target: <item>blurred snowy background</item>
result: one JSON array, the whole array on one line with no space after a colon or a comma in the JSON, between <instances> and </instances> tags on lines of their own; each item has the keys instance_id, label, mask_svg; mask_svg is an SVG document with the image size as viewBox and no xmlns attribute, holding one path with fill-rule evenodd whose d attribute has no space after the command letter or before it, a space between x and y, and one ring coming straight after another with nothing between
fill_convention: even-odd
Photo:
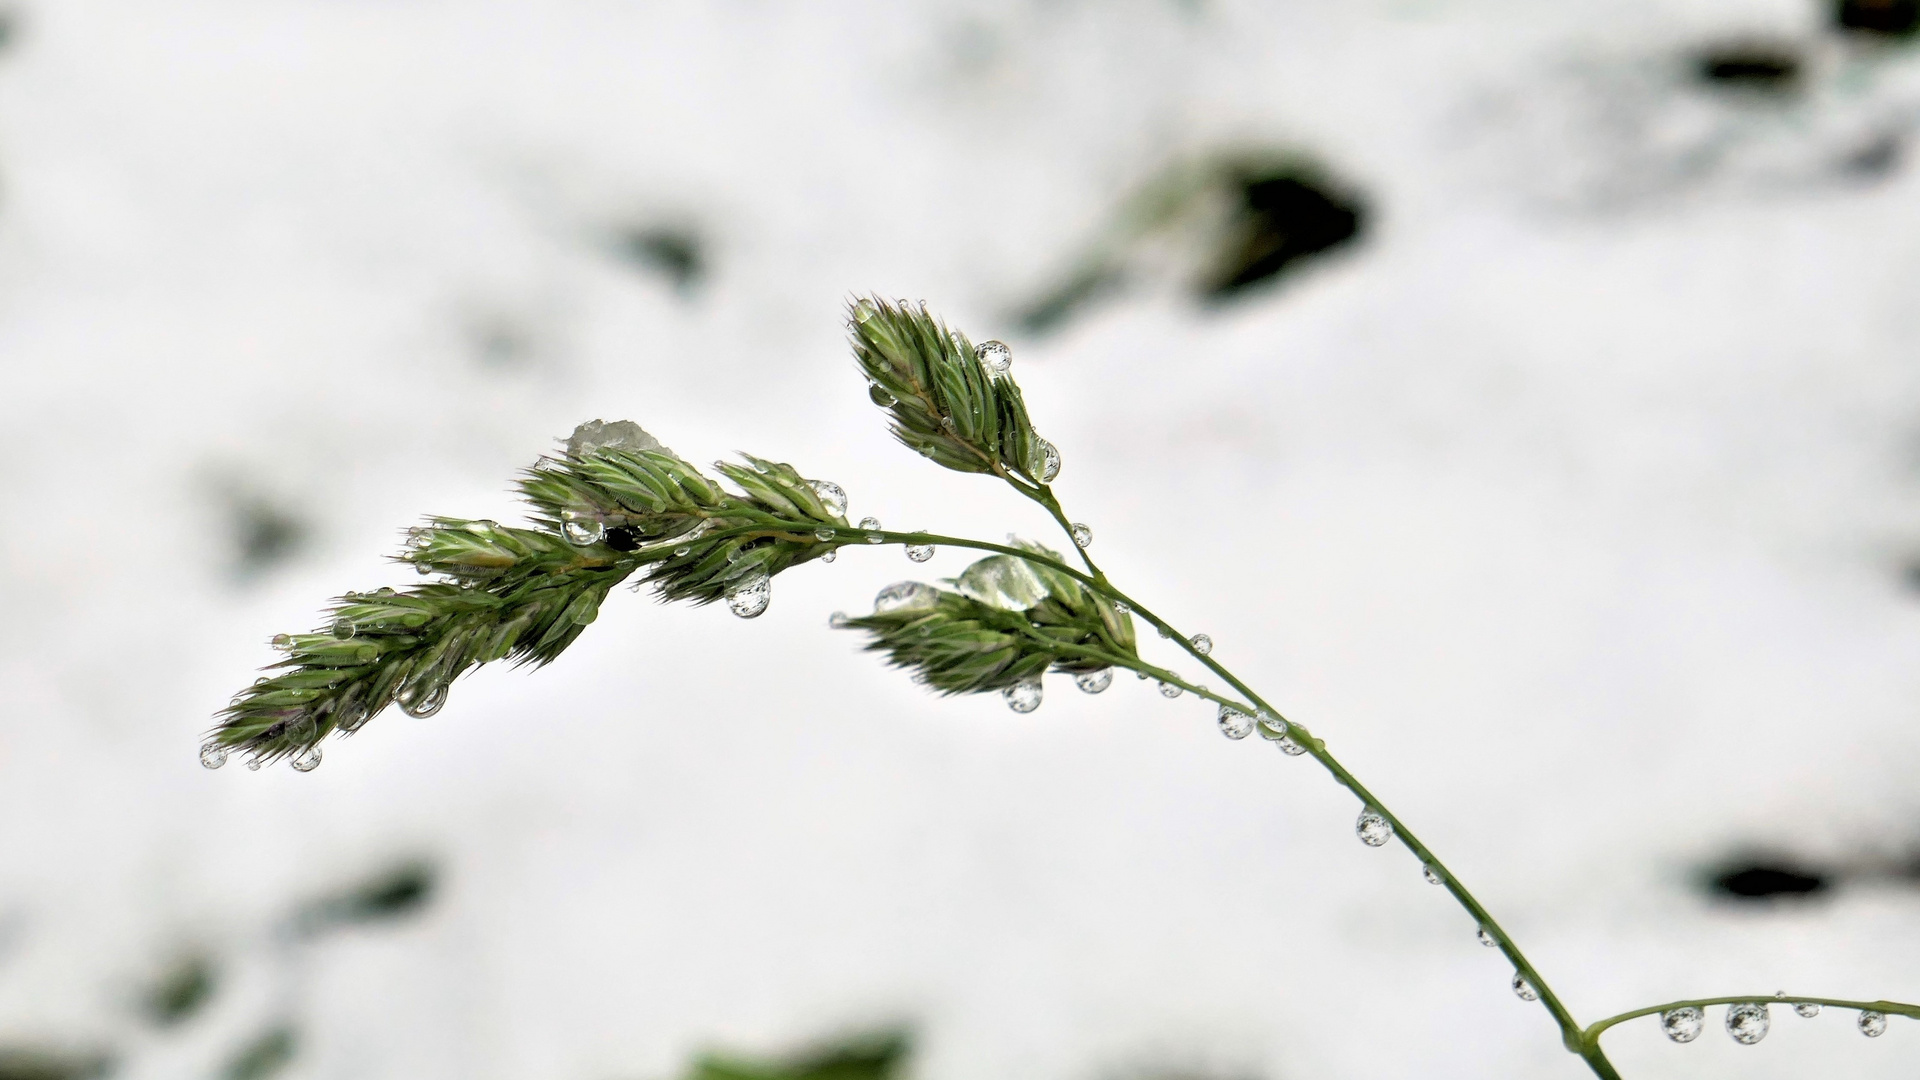
<instances>
[{"instance_id":1,"label":"blurred snowy background","mask_svg":"<svg viewBox=\"0 0 1920 1080\"><path fill-rule=\"evenodd\" d=\"M744 448L834 480L889 526L1054 538L1029 506L891 445L850 364L839 320L855 289L925 300L975 337L1009 340L1038 425L1064 452L1060 492L1109 571L1313 727L1472 884L1584 1019L1683 996L1771 991L1920 1000L1920 175L1920 66L1911 0L1377 0L658 5L625 0L8 0L0 66L0 1077L673 1080L706 1048L773 1056L849 1033L910 1030L918 1080L1299 1080L1585 1076L1538 1007L1513 998L1505 965L1402 850L1356 843L1353 801L1308 763L1219 737L1206 706L1125 679L1096 699L1056 678L1039 713L928 697L825 625L892 580L965 566L953 551L921 570L879 547L784 575L758 621L623 594L558 665L469 677L437 717L385 714L311 773L201 769L194 750L211 715L330 595L407 581L384 557L421 513L516 519L508 479L584 418L633 418L697 462ZM1647 1020L1608 1036L1627 1077L1911 1077L1920 1065L1920 1024L1862 1040L1844 1014L1804 1022L1778 1009L1765 1043L1670 1045Z\"/></svg>"}]
</instances>

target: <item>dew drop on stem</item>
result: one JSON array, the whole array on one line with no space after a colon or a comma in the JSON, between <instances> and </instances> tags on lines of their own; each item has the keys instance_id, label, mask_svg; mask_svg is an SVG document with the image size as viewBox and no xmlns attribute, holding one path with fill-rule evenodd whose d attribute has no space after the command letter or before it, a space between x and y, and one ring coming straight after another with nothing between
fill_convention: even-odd
<instances>
[{"instance_id":1,"label":"dew drop on stem","mask_svg":"<svg viewBox=\"0 0 1920 1080\"><path fill-rule=\"evenodd\" d=\"M837 549L832 549L825 552L819 557L819 561L826 563L833 563L837 558Z\"/></svg>"},{"instance_id":2,"label":"dew drop on stem","mask_svg":"<svg viewBox=\"0 0 1920 1080\"><path fill-rule=\"evenodd\" d=\"M1061 465L1061 457L1056 447L1047 440L1038 439L1033 448L1029 466L1030 474L1043 483L1050 483L1058 476Z\"/></svg>"},{"instance_id":3,"label":"dew drop on stem","mask_svg":"<svg viewBox=\"0 0 1920 1080\"><path fill-rule=\"evenodd\" d=\"M1444 878L1431 863L1422 866L1422 876L1427 883L1434 885L1440 885L1444 883Z\"/></svg>"},{"instance_id":4,"label":"dew drop on stem","mask_svg":"<svg viewBox=\"0 0 1920 1080\"><path fill-rule=\"evenodd\" d=\"M1307 753L1306 747L1295 740L1291 736L1287 736L1273 742L1282 753L1291 756L1299 756Z\"/></svg>"},{"instance_id":5,"label":"dew drop on stem","mask_svg":"<svg viewBox=\"0 0 1920 1080\"><path fill-rule=\"evenodd\" d=\"M1876 1038L1884 1034L1887 1029L1887 1017L1883 1013L1872 1010L1862 1010L1857 1019L1857 1026L1862 1035L1871 1038Z\"/></svg>"},{"instance_id":6,"label":"dew drop on stem","mask_svg":"<svg viewBox=\"0 0 1920 1080\"><path fill-rule=\"evenodd\" d=\"M976 355L982 364L990 371L997 374L1004 374L1009 371L1012 363L1011 349L1001 341L991 340L976 346Z\"/></svg>"},{"instance_id":7,"label":"dew drop on stem","mask_svg":"<svg viewBox=\"0 0 1920 1080\"><path fill-rule=\"evenodd\" d=\"M889 408L897 403L897 399L877 382L870 382L869 387L869 395L874 404L884 408Z\"/></svg>"},{"instance_id":8,"label":"dew drop on stem","mask_svg":"<svg viewBox=\"0 0 1920 1080\"><path fill-rule=\"evenodd\" d=\"M806 482L827 510L837 517L843 517L848 504L848 498L845 490L832 481L822 480L810 480Z\"/></svg>"},{"instance_id":9,"label":"dew drop on stem","mask_svg":"<svg viewBox=\"0 0 1920 1080\"><path fill-rule=\"evenodd\" d=\"M1255 725L1254 719L1245 713L1229 705L1220 704L1217 711L1217 723L1223 735L1232 740L1244 739L1253 732Z\"/></svg>"},{"instance_id":10,"label":"dew drop on stem","mask_svg":"<svg viewBox=\"0 0 1920 1080\"><path fill-rule=\"evenodd\" d=\"M1093 538L1092 531L1089 526L1082 523L1072 523L1070 531L1071 537L1076 546L1083 550L1090 548Z\"/></svg>"},{"instance_id":11,"label":"dew drop on stem","mask_svg":"<svg viewBox=\"0 0 1920 1080\"><path fill-rule=\"evenodd\" d=\"M263 759L257 755L248 758L245 763L246 767L249 771L257 772L263 767L265 763Z\"/></svg>"},{"instance_id":12,"label":"dew drop on stem","mask_svg":"<svg viewBox=\"0 0 1920 1080\"><path fill-rule=\"evenodd\" d=\"M814 534L817 540L821 542L831 542L835 537L835 530L829 527L822 527L815 530Z\"/></svg>"},{"instance_id":13,"label":"dew drop on stem","mask_svg":"<svg viewBox=\"0 0 1920 1080\"><path fill-rule=\"evenodd\" d=\"M1516 972L1511 980L1511 987L1515 995L1522 1000L1530 1002L1538 1000L1539 994L1522 973Z\"/></svg>"},{"instance_id":14,"label":"dew drop on stem","mask_svg":"<svg viewBox=\"0 0 1920 1080\"><path fill-rule=\"evenodd\" d=\"M448 696L448 687L444 684L437 684L421 690L417 688L399 700L402 710L412 717L421 718L429 717L437 713L444 705Z\"/></svg>"},{"instance_id":15,"label":"dew drop on stem","mask_svg":"<svg viewBox=\"0 0 1920 1080\"><path fill-rule=\"evenodd\" d=\"M1381 847L1390 841L1394 834L1393 825L1380 813L1370 808L1361 812L1356 821L1355 832L1362 843L1370 847Z\"/></svg>"},{"instance_id":16,"label":"dew drop on stem","mask_svg":"<svg viewBox=\"0 0 1920 1080\"><path fill-rule=\"evenodd\" d=\"M1213 647L1213 641L1209 635L1202 633L1198 633L1189 638L1189 643L1199 655L1210 655Z\"/></svg>"},{"instance_id":17,"label":"dew drop on stem","mask_svg":"<svg viewBox=\"0 0 1920 1080\"><path fill-rule=\"evenodd\" d=\"M209 769L220 769L227 761L230 753L225 746L216 741L210 741L200 746L199 759L203 767Z\"/></svg>"},{"instance_id":18,"label":"dew drop on stem","mask_svg":"<svg viewBox=\"0 0 1920 1080\"><path fill-rule=\"evenodd\" d=\"M1098 694L1108 689L1112 682L1113 674L1113 668L1101 668L1097 671L1077 673L1074 677L1075 685L1082 691L1089 694Z\"/></svg>"},{"instance_id":19,"label":"dew drop on stem","mask_svg":"<svg viewBox=\"0 0 1920 1080\"><path fill-rule=\"evenodd\" d=\"M1284 719L1268 711L1262 710L1257 717L1258 722L1263 730L1263 737L1272 738L1285 737L1289 731L1289 725Z\"/></svg>"},{"instance_id":20,"label":"dew drop on stem","mask_svg":"<svg viewBox=\"0 0 1920 1080\"><path fill-rule=\"evenodd\" d=\"M673 549L673 555L676 557L686 557L691 551L691 547L687 545L682 545Z\"/></svg>"},{"instance_id":21,"label":"dew drop on stem","mask_svg":"<svg viewBox=\"0 0 1920 1080\"><path fill-rule=\"evenodd\" d=\"M1798 1016L1809 1019L1817 1017L1821 1011L1821 1004L1812 1002L1800 1002L1793 1006L1794 1011Z\"/></svg>"},{"instance_id":22,"label":"dew drop on stem","mask_svg":"<svg viewBox=\"0 0 1920 1080\"><path fill-rule=\"evenodd\" d=\"M735 583L726 590L725 597L731 612L740 618L756 618L766 610L770 601L770 578L763 572L757 572Z\"/></svg>"},{"instance_id":23,"label":"dew drop on stem","mask_svg":"<svg viewBox=\"0 0 1920 1080\"><path fill-rule=\"evenodd\" d=\"M338 640L349 640L356 635L357 629L353 621L346 618L338 618L331 623L330 631L333 637Z\"/></svg>"},{"instance_id":24,"label":"dew drop on stem","mask_svg":"<svg viewBox=\"0 0 1920 1080\"><path fill-rule=\"evenodd\" d=\"M882 523L876 517L868 516L860 521L858 527L862 530L870 532L876 532L882 529ZM880 536L870 535L865 538L869 544L879 544L884 541Z\"/></svg>"},{"instance_id":25,"label":"dew drop on stem","mask_svg":"<svg viewBox=\"0 0 1920 1080\"><path fill-rule=\"evenodd\" d=\"M1486 927L1482 927L1476 930L1476 938L1482 946L1490 948L1497 948L1499 943L1495 936Z\"/></svg>"},{"instance_id":26,"label":"dew drop on stem","mask_svg":"<svg viewBox=\"0 0 1920 1080\"><path fill-rule=\"evenodd\" d=\"M1768 1033L1770 1026L1770 1018L1767 1004L1763 1002L1743 1002L1728 1005L1724 1026L1729 1034L1739 1045L1753 1045L1763 1040Z\"/></svg>"},{"instance_id":27,"label":"dew drop on stem","mask_svg":"<svg viewBox=\"0 0 1920 1080\"><path fill-rule=\"evenodd\" d=\"M1684 1006L1660 1014L1662 1031L1673 1042L1683 1044L1693 1042L1701 1033L1704 1026L1704 1013L1699 1007Z\"/></svg>"},{"instance_id":28,"label":"dew drop on stem","mask_svg":"<svg viewBox=\"0 0 1920 1080\"><path fill-rule=\"evenodd\" d=\"M288 762L295 771L305 773L313 771L320 765L322 757L321 747L316 746L307 746L293 754Z\"/></svg>"},{"instance_id":29,"label":"dew drop on stem","mask_svg":"<svg viewBox=\"0 0 1920 1080\"><path fill-rule=\"evenodd\" d=\"M1043 687L1040 679L1032 678L1002 689L1002 694L1009 708L1016 713L1024 714L1033 712L1040 706L1043 696Z\"/></svg>"},{"instance_id":30,"label":"dew drop on stem","mask_svg":"<svg viewBox=\"0 0 1920 1080\"><path fill-rule=\"evenodd\" d=\"M334 713L334 725L337 730L349 734L356 732L364 725L370 714L364 706L355 703L343 706Z\"/></svg>"},{"instance_id":31,"label":"dew drop on stem","mask_svg":"<svg viewBox=\"0 0 1920 1080\"><path fill-rule=\"evenodd\" d=\"M917 563L923 563L931 559L936 551L934 545L928 544L914 544L910 543L904 545L905 554L910 561Z\"/></svg>"},{"instance_id":32,"label":"dew drop on stem","mask_svg":"<svg viewBox=\"0 0 1920 1080\"><path fill-rule=\"evenodd\" d=\"M1183 688L1176 684L1161 680L1158 684L1159 691L1163 697L1170 699L1178 698L1183 692Z\"/></svg>"},{"instance_id":33,"label":"dew drop on stem","mask_svg":"<svg viewBox=\"0 0 1920 1080\"><path fill-rule=\"evenodd\" d=\"M291 651L294 644L291 634L281 633L273 636L270 640L271 647L281 651Z\"/></svg>"},{"instance_id":34,"label":"dew drop on stem","mask_svg":"<svg viewBox=\"0 0 1920 1080\"><path fill-rule=\"evenodd\" d=\"M587 546L599 543L605 536L605 523L596 512L569 508L560 512L561 532L566 541L576 546Z\"/></svg>"}]
</instances>

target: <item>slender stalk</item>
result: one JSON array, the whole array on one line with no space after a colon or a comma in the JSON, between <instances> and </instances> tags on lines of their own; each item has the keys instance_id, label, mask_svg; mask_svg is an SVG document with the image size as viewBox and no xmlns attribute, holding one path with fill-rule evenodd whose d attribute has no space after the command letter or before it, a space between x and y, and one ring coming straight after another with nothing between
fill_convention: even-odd
<instances>
[{"instance_id":1,"label":"slender stalk","mask_svg":"<svg viewBox=\"0 0 1920 1080\"><path fill-rule=\"evenodd\" d=\"M1703 1008L1711 1006L1750 1003L1793 1004L1811 1004L1905 1016L1920 1020L1920 1005L1888 1001L1862 1001L1811 996L1796 996L1781 993L1770 995L1731 996L1678 1001L1640 1008L1609 1017L1589 1025L1582 1033L1583 1042L1596 1046L1603 1033L1617 1024L1644 1016L1659 1014L1686 1007Z\"/></svg>"}]
</instances>

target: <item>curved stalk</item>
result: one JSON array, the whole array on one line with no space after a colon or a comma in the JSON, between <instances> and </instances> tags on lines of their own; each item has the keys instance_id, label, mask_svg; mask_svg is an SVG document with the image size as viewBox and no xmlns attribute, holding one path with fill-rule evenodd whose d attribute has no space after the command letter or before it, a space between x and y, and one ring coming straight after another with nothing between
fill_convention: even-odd
<instances>
[{"instance_id":1,"label":"curved stalk","mask_svg":"<svg viewBox=\"0 0 1920 1080\"><path fill-rule=\"evenodd\" d=\"M1645 1007L1618 1014L1593 1023L1582 1032L1582 1041L1597 1048L1599 1037L1608 1029L1625 1021L1686 1007L1705 1008L1710 1006L1752 1003L1792 1005L1811 1004L1905 1016L1920 1020L1920 1005L1888 1001L1862 1001L1811 996L1795 996L1782 993L1769 995L1734 996L1684 1000Z\"/></svg>"}]
</instances>

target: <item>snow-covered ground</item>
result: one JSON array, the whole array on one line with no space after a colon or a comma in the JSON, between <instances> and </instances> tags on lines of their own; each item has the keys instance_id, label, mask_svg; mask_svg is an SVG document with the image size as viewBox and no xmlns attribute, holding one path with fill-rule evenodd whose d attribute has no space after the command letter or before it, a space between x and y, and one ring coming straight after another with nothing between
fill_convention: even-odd
<instances>
[{"instance_id":1,"label":"snow-covered ground","mask_svg":"<svg viewBox=\"0 0 1920 1080\"><path fill-rule=\"evenodd\" d=\"M1311 726L1479 892L1583 1019L1682 996L1765 991L1920 1000L1920 887L1860 875L1811 904L1710 902L1697 874L1746 850L1850 866L1907 859L1920 841L1920 606L1905 570L1920 550L1920 180L1898 160L1920 100L1916 57L1839 41L1800 0L1198 2L656 5L619 0L19 0L0 73L0 1044L105 1049L126 1078L201 1077L275 1023L299 1031L289 1078L667 1079L700 1047L773 1051L844 1030L912 1024L919 1080L1100 1080L1157 1070L1226 1078L1579 1077L1584 1070L1404 851L1356 843L1353 800L1306 762L1218 736L1206 706L1126 679L1095 699L1055 679L1039 713L928 697L825 626L893 579L965 566L948 551L923 571L879 547L784 575L758 621L620 594L573 651L542 672L481 671L432 719L385 714L311 773L200 769L193 751L211 713L333 594L405 581L382 558L420 513L514 518L507 479L583 418L633 418L695 461L744 448L834 480L888 525L1050 538L1033 510L982 480L942 473L889 443L845 353L840 306L855 289L924 299L977 338L1008 338L1039 426L1064 452L1060 491L1111 573ZM1217 310L1151 285L1112 297L1037 340L1012 323L1138 187L1176 160L1240 145L1303 150L1358 187L1373 211L1362 241ZM1645 1020L1608 1036L1627 1077L1905 1077L1920 1065L1920 1023L1866 1041L1842 1014L1805 1022L1778 1010L1765 1043L1671 1045ZM419 916L296 942L280 928L297 904L416 854L444 872ZM1695 48L1752 33L1802 42L1810 66L1791 100L1708 93L1684 76ZM219 980L206 1011L165 1030L141 1018L137 994L176 955L209 953ZM653 227L700 237L708 272L684 290L622 255L621 236ZM286 558L259 531L247 565L234 540L248 514L291 523Z\"/></svg>"}]
</instances>

